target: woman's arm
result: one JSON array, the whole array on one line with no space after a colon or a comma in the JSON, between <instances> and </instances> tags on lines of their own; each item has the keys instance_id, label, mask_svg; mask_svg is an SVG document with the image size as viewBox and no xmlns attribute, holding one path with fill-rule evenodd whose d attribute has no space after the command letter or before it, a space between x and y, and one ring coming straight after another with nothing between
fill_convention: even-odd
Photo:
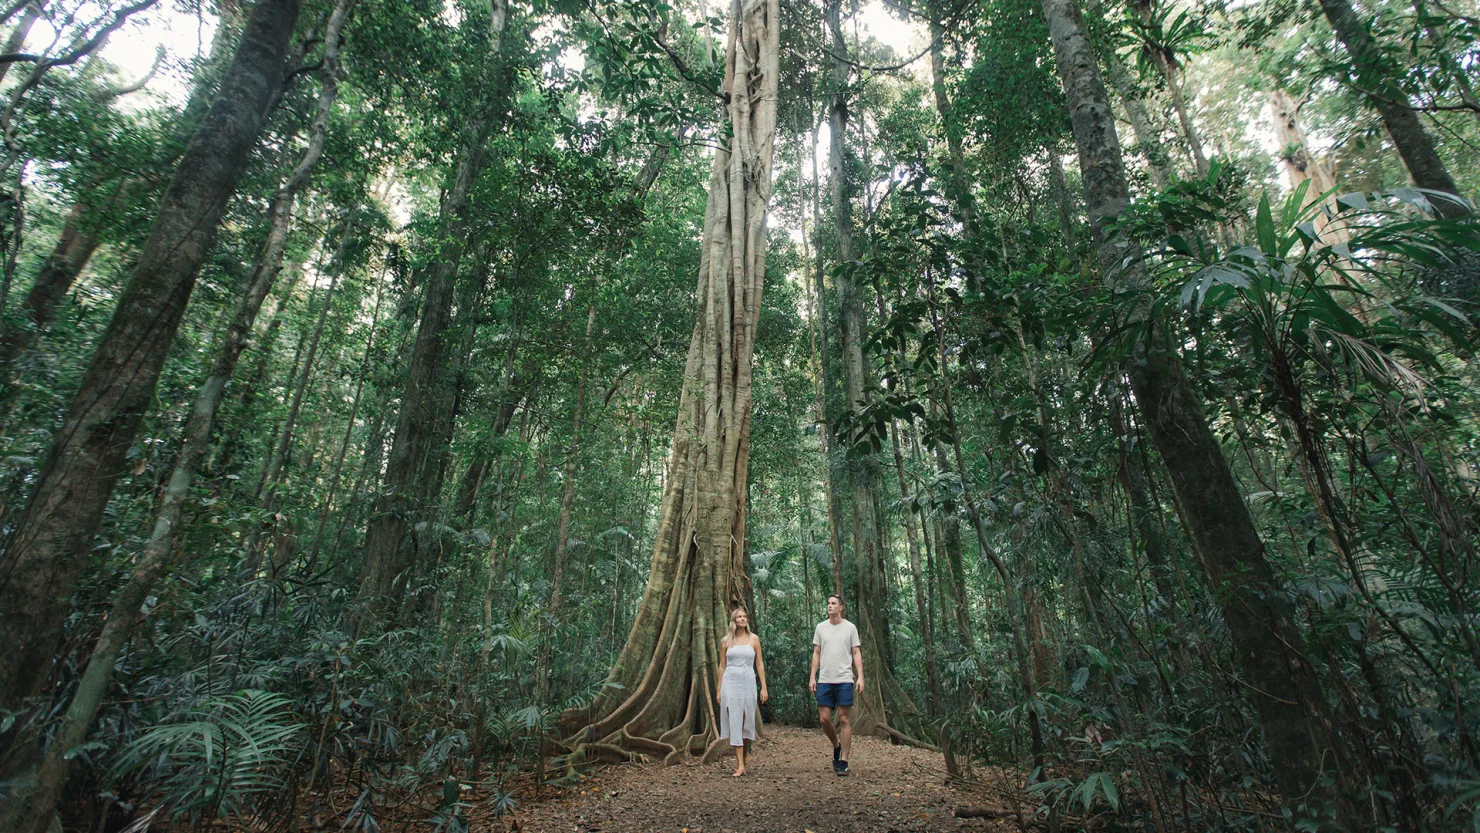
<instances>
[{"instance_id":1,"label":"woman's arm","mask_svg":"<svg viewBox=\"0 0 1480 833\"><path fill-rule=\"evenodd\" d=\"M728 645L722 640L719 658L718 671L715 692L717 697L722 688L722 682L727 660Z\"/></svg>"},{"instance_id":2,"label":"woman's arm","mask_svg":"<svg viewBox=\"0 0 1480 833\"><path fill-rule=\"evenodd\" d=\"M768 698L765 670L760 641L758 637L752 637L756 657L755 662L757 675L759 679L760 687L760 701L764 703Z\"/></svg>"}]
</instances>

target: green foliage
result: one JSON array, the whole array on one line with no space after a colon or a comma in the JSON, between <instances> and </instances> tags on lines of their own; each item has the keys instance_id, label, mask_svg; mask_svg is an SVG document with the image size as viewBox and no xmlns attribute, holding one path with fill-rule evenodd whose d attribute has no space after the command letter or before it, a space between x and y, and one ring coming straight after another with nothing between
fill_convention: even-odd
<instances>
[{"instance_id":1,"label":"green foliage","mask_svg":"<svg viewBox=\"0 0 1480 833\"><path fill-rule=\"evenodd\" d=\"M245 820L255 813L262 802L288 787L288 772L296 756L304 726L292 713L293 703L282 694L246 689L239 693L213 698L171 720L150 726L118 751L114 771L118 775L142 776L152 788L160 791L162 803L173 817L210 818L217 816Z\"/></svg>"},{"instance_id":2,"label":"green foliage","mask_svg":"<svg viewBox=\"0 0 1480 833\"><path fill-rule=\"evenodd\" d=\"M931 79L851 19L848 154L858 256L838 263L825 155L815 161L832 59L816 4L785 3L782 114L752 398L745 556L771 684L765 719L812 726L808 639L836 576L856 592L850 478L872 466L884 472L881 616L902 701L896 725L924 739L946 739L967 765L1009 768L1053 823L1223 831L1279 826L1272 771L1218 601L1124 381L1137 338L1162 337L1193 380L1346 736L1363 738L1357 804L1373 809L1372 828L1480 827L1474 754L1476 506L1480 445L1474 357L1480 237L1474 219L1431 219L1438 195L1411 188L1318 9L1276 0L1231 8L1158 4L1086 8L1108 77L1112 49L1142 59L1134 87L1178 176L1152 192L1138 146L1126 155L1136 193L1109 233L1150 284L1114 296L1095 273L1061 84L1038 4L993 0L910 7L941 61ZM589 710L642 602L690 330L711 151L721 140L722 23L693 5L612 0L515 5L497 64L488 67L487 3L357 3L324 160L296 212L285 268L236 377L180 534L178 566L146 602L151 616L127 649L98 730L76 753L76 788L205 823L277 814L298 789L341 789L344 830L383 830L415 806L429 829L462 830L473 800L507 814L533 770L565 784L590 762L543 757L565 709ZM110 71L55 68L19 100L13 136L30 163L0 232L22 230L1 325L12 327L74 204L101 247L0 396L0 532L11 529L125 280L190 120L162 99L99 97ZM297 157L318 83L310 69L285 94L231 204L71 607L70 645L91 644L109 598L132 572L191 402L263 241L265 204ZM413 523L386 628L365 628L357 595L366 526L378 511L430 277L447 253L445 204L468 123L487 118L448 327L443 457L421 475L443 485ZM1462 188L1480 185L1470 67L1477 61L1473 14L1429 1L1368 7L1388 77L1420 106ZM1268 90L1294 95L1314 154L1335 166L1336 192L1285 189L1264 126ZM866 401L842 403L837 286L844 277L863 289ZM1157 63L1172 65L1216 159L1204 177L1185 158ZM44 698L0 717L0 729L48 730L78 671L64 660ZM564 607L557 621L547 611L568 459L574 483ZM124 803L105 796L66 810L69 826L102 830ZM1037 692L1022 694L1014 627L1026 628ZM306 358L331 279L338 283L312 367ZM1330 809L1314 803L1290 823L1319 826ZM549 656L550 697L536 697L540 656ZM1128 303L1158 326L1125 330ZM662 172L644 194L632 186L658 160ZM1031 723L1043 736L1041 768L1033 759ZM305 3L304 32L328 9Z\"/></svg>"}]
</instances>

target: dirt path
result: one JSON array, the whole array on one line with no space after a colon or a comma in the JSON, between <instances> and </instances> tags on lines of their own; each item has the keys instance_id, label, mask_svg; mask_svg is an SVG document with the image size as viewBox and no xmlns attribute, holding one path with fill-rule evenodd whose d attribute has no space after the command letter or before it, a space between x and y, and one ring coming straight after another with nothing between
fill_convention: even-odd
<instances>
[{"instance_id":1,"label":"dirt path","mask_svg":"<svg viewBox=\"0 0 1480 833\"><path fill-rule=\"evenodd\" d=\"M977 792L945 786L943 764L939 755L870 738L855 739L848 778L832 774L828 746L819 731L772 726L747 763L749 774L739 779L730 777L735 762L729 758L707 765L609 767L597 773L582 790L526 807L517 813L519 829L528 833L900 833L907 831L981 831L1016 830L1016 825L1006 820L964 820L953 817L954 806L992 804L992 800Z\"/></svg>"}]
</instances>

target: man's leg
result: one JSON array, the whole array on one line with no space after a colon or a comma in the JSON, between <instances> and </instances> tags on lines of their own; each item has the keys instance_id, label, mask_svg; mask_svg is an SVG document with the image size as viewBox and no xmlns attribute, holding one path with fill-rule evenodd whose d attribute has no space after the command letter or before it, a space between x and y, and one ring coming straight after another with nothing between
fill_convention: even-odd
<instances>
[{"instance_id":1,"label":"man's leg","mask_svg":"<svg viewBox=\"0 0 1480 833\"><path fill-rule=\"evenodd\" d=\"M839 737L832 723L832 710L830 707L818 706L818 717L825 734L834 748L838 747L840 743Z\"/></svg>"},{"instance_id":2,"label":"man's leg","mask_svg":"<svg viewBox=\"0 0 1480 833\"><path fill-rule=\"evenodd\" d=\"M840 706L838 707L839 721L839 731L841 747L841 759L845 762L849 760L851 745L851 706Z\"/></svg>"}]
</instances>

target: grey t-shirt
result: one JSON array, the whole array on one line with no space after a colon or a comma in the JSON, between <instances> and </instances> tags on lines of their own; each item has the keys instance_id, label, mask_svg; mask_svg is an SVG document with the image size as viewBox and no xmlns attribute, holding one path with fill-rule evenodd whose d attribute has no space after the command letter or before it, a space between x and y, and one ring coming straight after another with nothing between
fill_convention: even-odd
<instances>
[{"instance_id":1,"label":"grey t-shirt","mask_svg":"<svg viewBox=\"0 0 1480 833\"><path fill-rule=\"evenodd\" d=\"M813 644L820 647L818 674L818 683L854 683L852 659L852 649L861 645L857 627L851 622L845 619L835 626L828 620L820 621L814 632Z\"/></svg>"}]
</instances>

